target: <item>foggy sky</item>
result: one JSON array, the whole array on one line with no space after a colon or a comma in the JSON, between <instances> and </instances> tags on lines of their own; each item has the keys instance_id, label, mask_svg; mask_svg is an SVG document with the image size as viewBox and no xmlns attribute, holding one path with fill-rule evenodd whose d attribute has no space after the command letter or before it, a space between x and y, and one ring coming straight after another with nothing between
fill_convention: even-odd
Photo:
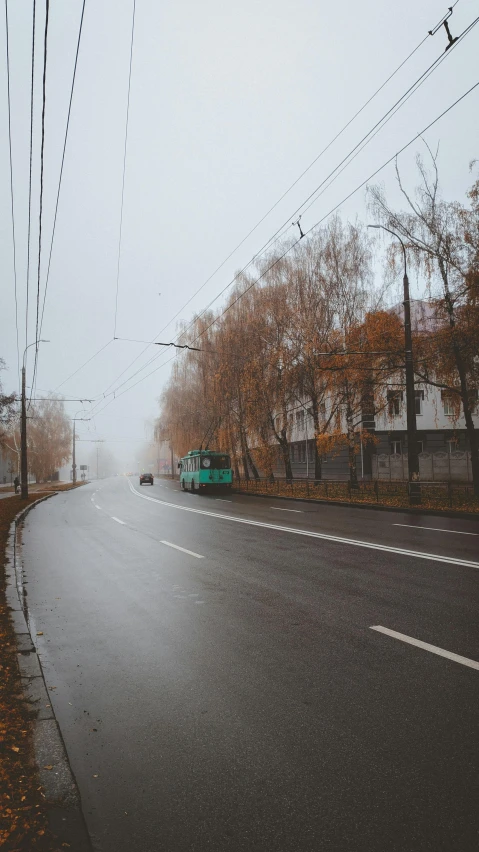
<instances>
[{"instance_id":1,"label":"foggy sky","mask_svg":"<svg viewBox=\"0 0 479 852\"><path fill-rule=\"evenodd\" d=\"M405 0L401 3L301 0L159 3L152 0L137 0L132 76L116 336L152 340L360 106L413 49L447 10L446 4ZM55 388L113 337L132 0L87 0L42 336L52 341L40 348L37 395ZM383 162L478 80L479 25L448 58L303 217L302 226L307 230ZM204 307L226 284L447 45L444 29L422 46L398 74L179 316L186 320ZM51 3L48 51L45 150L44 235L41 289L43 293L81 5L81 0ZM25 317L31 29L32 6L28 0L9 0L14 187L17 240L17 277L21 357L25 344ZM151 367L166 364L152 376L110 404L89 423L76 424L82 438L103 438L123 466L130 468L158 410L157 399L168 376L170 349ZM5 25L0 23L0 254L1 262L0 353L10 369L1 375L6 390L18 388L7 122ZM440 174L445 197L462 200L473 179L468 163L478 155L479 88L425 135L432 148L440 142ZM98 398L144 347L140 344L115 341L59 390L68 397ZM34 340L38 214L43 3L39 2L37 26L32 247L28 344ZM478 2L460 0L449 23L455 36L477 16ZM363 190L341 207L344 217L368 219ZM399 161L407 183L414 185L414 156L422 144L416 143ZM399 198L392 164L378 176L392 202ZM131 369L131 373L160 351L153 345ZM160 335L163 340L175 339L175 321ZM79 415L80 403L66 403L69 416ZM28 359L27 385L31 378L33 359Z\"/></svg>"}]
</instances>

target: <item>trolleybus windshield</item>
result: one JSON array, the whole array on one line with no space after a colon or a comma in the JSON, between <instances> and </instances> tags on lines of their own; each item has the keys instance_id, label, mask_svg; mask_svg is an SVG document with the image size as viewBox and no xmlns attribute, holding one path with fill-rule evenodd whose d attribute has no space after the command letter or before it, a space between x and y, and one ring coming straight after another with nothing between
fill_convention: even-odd
<instances>
[{"instance_id":1,"label":"trolleybus windshield","mask_svg":"<svg viewBox=\"0 0 479 852\"><path fill-rule=\"evenodd\" d=\"M203 462L202 466L207 467L211 469L229 469L231 465L230 464L230 457L226 455L222 455L220 456L208 456L203 458L202 462ZM205 460L208 464L204 465Z\"/></svg>"}]
</instances>

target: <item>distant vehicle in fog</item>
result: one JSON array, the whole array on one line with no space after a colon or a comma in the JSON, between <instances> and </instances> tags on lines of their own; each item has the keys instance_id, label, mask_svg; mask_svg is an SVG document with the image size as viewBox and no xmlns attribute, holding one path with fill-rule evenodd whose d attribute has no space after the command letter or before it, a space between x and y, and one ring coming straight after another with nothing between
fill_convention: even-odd
<instances>
[{"instance_id":1,"label":"distant vehicle in fog","mask_svg":"<svg viewBox=\"0 0 479 852\"><path fill-rule=\"evenodd\" d=\"M148 483L151 485L155 484L154 483L153 473L141 473L140 476L139 482L140 486L145 484Z\"/></svg>"}]
</instances>

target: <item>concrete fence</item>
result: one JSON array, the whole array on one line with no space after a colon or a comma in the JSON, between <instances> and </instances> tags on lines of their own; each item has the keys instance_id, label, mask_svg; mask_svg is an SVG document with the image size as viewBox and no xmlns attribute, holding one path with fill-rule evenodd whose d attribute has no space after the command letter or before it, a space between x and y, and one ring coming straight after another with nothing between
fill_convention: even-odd
<instances>
[{"instance_id":1,"label":"concrete fence","mask_svg":"<svg viewBox=\"0 0 479 852\"><path fill-rule=\"evenodd\" d=\"M420 480L430 482L472 482L471 457L470 453L457 451L452 453L441 452L431 453L424 452L419 454ZM404 481L408 479L408 459L407 454L377 454L372 457L372 479Z\"/></svg>"}]
</instances>

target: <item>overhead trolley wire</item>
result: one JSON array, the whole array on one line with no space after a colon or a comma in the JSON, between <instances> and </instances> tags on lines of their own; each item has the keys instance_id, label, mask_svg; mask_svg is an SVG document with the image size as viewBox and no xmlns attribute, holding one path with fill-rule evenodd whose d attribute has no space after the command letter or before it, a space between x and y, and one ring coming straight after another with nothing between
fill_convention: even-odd
<instances>
[{"instance_id":1,"label":"overhead trolley wire","mask_svg":"<svg viewBox=\"0 0 479 852\"><path fill-rule=\"evenodd\" d=\"M117 322L118 300L120 269L122 239L123 221L124 199L126 164L128 136L130 101L132 65L136 6L136 0L133 0L133 4L131 28L130 56L129 63L128 88L124 146L123 165L122 184L120 214L120 221L118 251L117 264L116 289L115 304L114 327L114 338L116 334Z\"/></svg>"},{"instance_id":2,"label":"overhead trolley wire","mask_svg":"<svg viewBox=\"0 0 479 852\"><path fill-rule=\"evenodd\" d=\"M72 378L103 351L114 341L110 340L105 344L93 355L86 361L76 370L71 374L54 389L55 392L60 388Z\"/></svg>"},{"instance_id":3,"label":"overhead trolley wire","mask_svg":"<svg viewBox=\"0 0 479 852\"><path fill-rule=\"evenodd\" d=\"M450 51L441 53L372 128L362 138L330 173L323 180L307 198L265 244L260 250L207 305L186 328L176 336L176 340L181 339L198 319L205 314L214 303L219 298L240 278L253 262L284 235L284 226L303 209L304 205L310 202L306 210L310 208L322 193L317 194L322 187L324 192L374 137L438 67L457 45L473 28L479 21L478 16L460 35ZM153 356L114 390L117 391L165 353L158 353ZM114 383L126 373L148 348L148 345L139 354L105 390L104 396ZM157 337L168 327L169 323L158 333ZM191 300L190 299L175 316L177 316Z\"/></svg>"},{"instance_id":4,"label":"overhead trolley wire","mask_svg":"<svg viewBox=\"0 0 479 852\"><path fill-rule=\"evenodd\" d=\"M163 327L157 336L161 334L182 312L244 243L257 229L270 214L329 149L342 135L346 130L402 68L429 38L429 32L385 80L344 125L285 191L222 262L206 280L195 292L172 318L167 325ZM296 215L297 210L287 221ZM456 0L452 8L460 1ZM440 25L443 19L441 17Z\"/></svg>"},{"instance_id":5,"label":"overhead trolley wire","mask_svg":"<svg viewBox=\"0 0 479 852\"><path fill-rule=\"evenodd\" d=\"M303 171L294 182L290 185L270 208L257 222L237 245L184 304L180 309L156 335L155 340L161 335L224 266L245 242L252 235L271 213L318 161L374 99L429 38L428 33L364 103ZM117 377L106 389L107 392L113 383L124 375L127 371L148 350L147 345ZM265 245L265 248L284 227L284 224ZM253 261L251 261L241 271L238 275L243 273ZM156 355L144 366L146 366L161 355ZM262 253L263 249L256 253L255 259ZM115 312L115 335L116 333L116 310ZM118 280L117 282L117 296L118 294ZM460 0L456 0L455 6ZM287 217L289 223L291 217Z\"/></svg>"},{"instance_id":6,"label":"overhead trolley wire","mask_svg":"<svg viewBox=\"0 0 479 852\"><path fill-rule=\"evenodd\" d=\"M70 122L73 97L75 85L80 45L81 41L86 0L83 0L76 50L72 80L64 139L61 164L57 190L54 218L50 244L49 255L41 315L39 336L41 336L48 288L53 246L54 242L62 181Z\"/></svg>"},{"instance_id":7,"label":"overhead trolley wire","mask_svg":"<svg viewBox=\"0 0 479 852\"><path fill-rule=\"evenodd\" d=\"M211 306L264 252L282 238L290 226L291 221L303 208L306 203L311 202L307 208L308 210L322 193L317 194L324 185L323 193L376 135L437 68L451 51L446 53L442 51L434 61L417 79L349 152L304 201L288 218L255 255L209 303L203 311L196 317L195 321L205 313ZM153 356L131 376L118 386L120 388L165 353L158 353ZM120 379L147 350L147 345L105 390L105 394L114 383ZM175 315L172 320L157 333L156 339L184 309L204 286L203 284L196 292ZM475 19L459 37L453 47L470 32L479 19ZM397 71L407 60L426 40L430 36L426 36L409 56L398 67ZM179 340L191 327L191 323L186 329L177 335L175 339ZM385 82L376 93L386 84ZM395 71L388 79L394 76Z\"/></svg>"},{"instance_id":8,"label":"overhead trolley wire","mask_svg":"<svg viewBox=\"0 0 479 852\"><path fill-rule=\"evenodd\" d=\"M32 386L29 403L30 404L36 379L38 359L39 341L40 296L40 286L42 243L43 207L44 154L45 126L46 94L46 78L48 46L49 4L49 0L46 0L45 9L44 48L43 68L42 99L41 138L40 165L40 189L39 212L38 252L37 271L36 321L35 332L35 355Z\"/></svg>"},{"instance_id":9,"label":"overhead trolley wire","mask_svg":"<svg viewBox=\"0 0 479 852\"><path fill-rule=\"evenodd\" d=\"M350 192L338 203L325 214L306 232L305 237L310 234L341 206L375 177L447 114L470 94L479 87L479 80L418 133ZM257 279L253 282L204 329L191 342L196 342L220 319L279 262L300 242L302 238L299 238L290 246L265 269ZM120 394L113 392L114 396L96 414L102 413L108 405L152 375L162 367L174 360L174 355L129 387L125 388Z\"/></svg>"},{"instance_id":10,"label":"overhead trolley wire","mask_svg":"<svg viewBox=\"0 0 479 852\"><path fill-rule=\"evenodd\" d=\"M14 282L15 312L16 336L17 360L18 380L20 383L20 355L19 342L18 309L17 274L16 251L15 216L14 205L13 174L12 147L11 118L10 68L9 37L8 0L5 0L6 49L7 87L8 121L9 155L11 208L12 230L13 258Z\"/></svg>"},{"instance_id":11,"label":"overhead trolley wire","mask_svg":"<svg viewBox=\"0 0 479 852\"><path fill-rule=\"evenodd\" d=\"M334 174L338 170L337 177L366 145L382 128L392 116L409 98L433 71L446 55L442 53L391 108L382 117L366 135L324 180L293 214L286 221L243 268L235 276L229 284L213 299L199 316L203 315L211 306L248 268L255 260L284 235L285 224L290 228L290 221L302 208ZM154 343L160 335L179 315L192 300L224 265L227 261L289 192L355 119L423 44L429 36L428 34L408 55L394 71L317 156L307 168L237 246L164 327L158 333L152 343ZM148 349L148 344L108 386L103 393L103 397L109 396L108 391L139 359ZM151 358L116 388L115 392L164 354L156 353ZM190 328L191 324L186 330L177 335L177 341ZM333 178L325 189L329 187L335 178ZM350 156L357 150L355 157Z\"/></svg>"},{"instance_id":12,"label":"overhead trolley wire","mask_svg":"<svg viewBox=\"0 0 479 852\"><path fill-rule=\"evenodd\" d=\"M32 33L31 83L30 110L30 141L29 164L29 181L28 204L27 254L26 289L25 333L25 347L28 343L28 324L29 302L30 257L31 227L32 177L33 145L33 126L34 104L34 80L35 58L35 43L36 21L36 0L33 0Z\"/></svg>"},{"instance_id":13,"label":"overhead trolley wire","mask_svg":"<svg viewBox=\"0 0 479 852\"><path fill-rule=\"evenodd\" d=\"M57 388L61 387L95 358L108 346L115 340L116 328L120 265L121 253L124 195L126 168L126 161L129 119L132 63L134 36L134 30L136 10L136 0L133 0L132 24L131 29L130 54L128 84L127 104L124 147L122 184L120 218L120 226L118 250L115 307L114 336L101 347L76 370L65 379ZM81 35L85 5L85 0L84 0L78 40L72 87L63 155L62 162L62 169L60 175L60 184L63 169L63 165L73 92ZM54 231L53 232L47 276L47 284L49 274ZM54 226L55 230L56 217L60 187L59 185L55 215ZM104 398L102 394L100 398Z\"/></svg>"}]
</instances>

